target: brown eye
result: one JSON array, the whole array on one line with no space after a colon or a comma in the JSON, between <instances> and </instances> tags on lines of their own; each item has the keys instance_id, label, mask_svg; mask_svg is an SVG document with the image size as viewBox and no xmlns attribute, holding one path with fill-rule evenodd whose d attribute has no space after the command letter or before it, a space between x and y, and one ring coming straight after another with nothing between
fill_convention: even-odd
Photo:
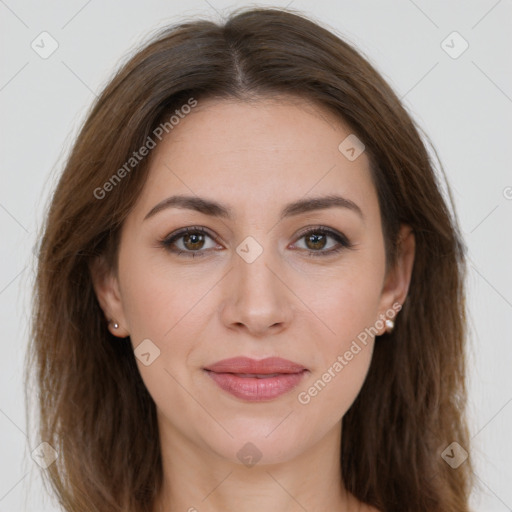
<instances>
[{"instance_id":1,"label":"brown eye","mask_svg":"<svg viewBox=\"0 0 512 512\"><path fill-rule=\"evenodd\" d=\"M326 242L327 238L325 234L311 233L313 234L310 234L305 237L306 243L309 249L316 250L322 249L326 246Z\"/></svg>"},{"instance_id":2,"label":"brown eye","mask_svg":"<svg viewBox=\"0 0 512 512\"><path fill-rule=\"evenodd\" d=\"M348 239L342 234L325 227L321 226L304 232L300 235L299 240L304 239L305 249L309 256L327 256L352 246ZM333 242L329 243L330 238Z\"/></svg>"},{"instance_id":3,"label":"brown eye","mask_svg":"<svg viewBox=\"0 0 512 512\"><path fill-rule=\"evenodd\" d=\"M166 248L169 252L176 253L179 255L184 254L187 256L202 256L216 246L215 237L203 228L201 227L189 227L172 234L160 241L160 244ZM207 245L208 240L211 240L209 248Z\"/></svg>"},{"instance_id":4,"label":"brown eye","mask_svg":"<svg viewBox=\"0 0 512 512\"><path fill-rule=\"evenodd\" d=\"M191 233L193 234L187 234L182 236L183 244L187 249L192 250L196 250L201 249L204 244L204 234Z\"/></svg>"}]
</instances>

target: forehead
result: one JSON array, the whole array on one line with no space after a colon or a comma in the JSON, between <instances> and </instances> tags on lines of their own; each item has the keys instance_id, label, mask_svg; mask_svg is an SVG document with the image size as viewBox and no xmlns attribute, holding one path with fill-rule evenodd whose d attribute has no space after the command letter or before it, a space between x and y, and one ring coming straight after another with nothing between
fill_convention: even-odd
<instances>
[{"instance_id":1,"label":"forehead","mask_svg":"<svg viewBox=\"0 0 512 512\"><path fill-rule=\"evenodd\" d=\"M306 195L322 195L336 192L349 196L353 201L365 204L376 198L369 167L369 160L364 152L354 160L349 160L339 149L340 144L352 133L349 126L327 109L300 98L265 98L252 101L222 100L209 99L201 102L178 122L152 152L148 179L139 202L146 209L168 195L178 193L215 198L231 205L249 207L252 200L253 207L260 209L266 204L284 203Z\"/></svg>"}]
</instances>

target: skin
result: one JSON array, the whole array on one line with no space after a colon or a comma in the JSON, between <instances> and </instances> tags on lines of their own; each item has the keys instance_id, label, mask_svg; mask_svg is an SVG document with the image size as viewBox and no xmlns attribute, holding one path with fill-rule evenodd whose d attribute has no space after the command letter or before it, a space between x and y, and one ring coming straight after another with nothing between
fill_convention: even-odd
<instances>
[{"instance_id":1,"label":"skin","mask_svg":"<svg viewBox=\"0 0 512 512\"><path fill-rule=\"evenodd\" d=\"M139 200L122 226L118 272L102 272L101 261L93 272L95 290L105 315L121 325L110 332L122 338L129 335L134 348L148 338L161 353L148 367L136 359L142 377L157 406L164 471L164 485L154 512L175 510L207 512L223 510L285 512L337 510L341 511L374 510L343 490L339 465L342 418L357 396L366 377L375 341L371 336L366 346L307 404L299 403L298 394L312 386L350 347L355 338L406 297L414 256L414 238L408 226L401 226L402 249L396 265L386 271L381 215L365 152L351 162L337 148L352 131L328 111L292 97L244 102L221 100L202 100L151 153L149 176ZM276 355L304 365L310 372L296 389L271 401L255 403L238 399L220 389L203 371L204 366L235 355L259 359ZM218 201L232 208L234 219L220 219L188 209L167 208L144 220L154 205L174 194L194 195ZM314 211L279 220L280 209L294 200L337 193L359 205L364 219L351 209L336 207ZM158 241L186 226L205 226L218 240L205 236L203 245L182 238L175 243L182 251L203 251L203 256L174 255ZM322 225L345 235L353 246L326 256L309 257L308 251L325 252L339 244L330 236L324 243L308 244L303 229ZM262 254L249 264L235 250L250 235L263 249ZM262 458L252 467L245 466L236 455L249 442L256 446Z\"/></svg>"}]
</instances>

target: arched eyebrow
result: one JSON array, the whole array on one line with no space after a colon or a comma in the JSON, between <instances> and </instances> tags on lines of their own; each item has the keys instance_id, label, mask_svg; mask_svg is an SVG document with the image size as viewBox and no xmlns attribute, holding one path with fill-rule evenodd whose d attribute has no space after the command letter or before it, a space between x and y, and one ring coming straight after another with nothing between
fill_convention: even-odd
<instances>
[{"instance_id":1,"label":"arched eyebrow","mask_svg":"<svg viewBox=\"0 0 512 512\"><path fill-rule=\"evenodd\" d=\"M145 216L144 220L148 219L164 209L171 208L190 209L210 216L217 217L229 220L233 220L234 216L231 208L216 201L209 199L196 196L174 195L163 200L153 207ZM288 204L283 209L280 216L280 220L301 214L317 210L321 210L335 207L348 209L354 212L364 221L364 216L360 207L352 201L339 195L328 195L298 200Z\"/></svg>"}]
</instances>

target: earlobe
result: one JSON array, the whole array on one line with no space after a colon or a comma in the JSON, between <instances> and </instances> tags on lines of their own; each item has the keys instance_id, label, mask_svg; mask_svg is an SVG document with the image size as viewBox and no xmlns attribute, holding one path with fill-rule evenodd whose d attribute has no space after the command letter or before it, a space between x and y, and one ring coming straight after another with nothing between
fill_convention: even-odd
<instances>
[{"instance_id":1,"label":"earlobe","mask_svg":"<svg viewBox=\"0 0 512 512\"><path fill-rule=\"evenodd\" d=\"M129 335L122 304L118 280L106 263L104 257L100 256L93 260L89 266L90 272L95 293L101 308L108 322L109 331L114 335L118 337L125 337Z\"/></svg>"}]
</instances>

